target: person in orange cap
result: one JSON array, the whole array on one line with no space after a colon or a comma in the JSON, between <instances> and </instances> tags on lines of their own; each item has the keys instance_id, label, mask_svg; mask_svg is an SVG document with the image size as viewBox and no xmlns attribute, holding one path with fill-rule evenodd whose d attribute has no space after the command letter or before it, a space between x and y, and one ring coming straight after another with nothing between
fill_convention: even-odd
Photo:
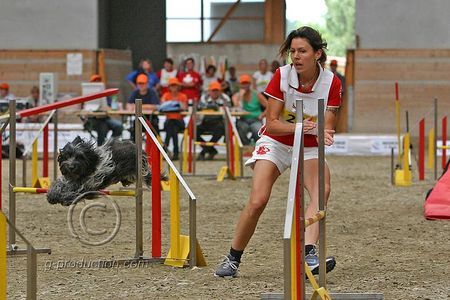
<instances>
[{"instance_id":1,"label":"person in orange cap","mask_svg":"<svg viewBox=\"0 0 450 300\"><path fill-rule=\"evenodd\" d=\"M267 106L267 100L262 94L251 88L252 80L251 75L244 74L239 77L240 88L239 92L235 93L232 98L234 107L238 107L250 113L237 119L236 124L241 140L244 145L248 145L253 141L255 144L259 137L258 132L262 125L262 120L265 114L261 108ZM251 139L246 135L250 132L251 134Z\"/></svg>"},{"instance_id":2,"label":"person in orange cap","mask_svg":"<svg viewBox=\"0 0 450 300\"><path fill-rule=\"evenodd\" d=\"M168 148L171 140L173 141L173 153L172 160L179 160L179 150L178 133L183 132L185 125L183 117L179 111L177 112L166 112L166 120L164 124L164 128L166 132L166 136L164 142L165 147ZM168 91L164 93L161 99L161 104L167 103L174 100L175 104L179 102L180 110L186 110L188 106L188 99L186 94L180 92L181 84L176 77L168 78Z\"/></svg>"},{"instance_id":3,"label":"person in orange cap","mask_svg":"<svg viewBox=\"0 0 450 300\"><path fill-rule=\"evenodd\" d=\"M102 82L102 77L98 74L94 74L91 76L89 81L92 82Z\"/></svg>"},{"instance_id":4,"label":"person in orange cap","mask_svg":"<svg viewBox=\"0 0 450 300\"><path fill-rule=\"evenodd\" d=\"M1 83L0 86L0 100L11 100L15 99L15 96L9 92L10 87L8 83Z\"/></svg>"},{"instance_id":5,"label":"person in orange cap","mask_svg":"<svg viewBox=\"0 0 450 300\"><path fill-rule=\"evenodd\" d=\"M147 75L143 74L138 74L136 81L137 85L137 89L133 91L128 100L127 107L126 105L127 110L135 111L135 103L136 99L142 99L142 109L145 110L156 111L160 103L160 100L157 94L153 88L149 88L148 83L148 79ZM149 116L150 123L155 130L159 135L159 120L157 116L153 114ZM134 122L130 129L131 138L134 142Z\"/></svg>"},{"instance_id":6,"label":"person in orange cap","mask_svg":"<svg viewBox=\"0 0 450 300\"><path fill-rule=\"evenodd\" d=\"M225 135L225 125L222 115L205 115L201 122L197 127L197 141L205 142L201 134L210 134L212 136L209 142L216 143ZM208 89L208 93L202 96L198 106L198 110L207 110L218 111L220 106L224 105L229 106L231 102L229 97L226 94L222 93L221 84L217 81L209 83ZM202 150L198 156L198 160L213 160L215 156L218 152L214 146L206 146L202 145Z\"/></svg>"}]
</instances>

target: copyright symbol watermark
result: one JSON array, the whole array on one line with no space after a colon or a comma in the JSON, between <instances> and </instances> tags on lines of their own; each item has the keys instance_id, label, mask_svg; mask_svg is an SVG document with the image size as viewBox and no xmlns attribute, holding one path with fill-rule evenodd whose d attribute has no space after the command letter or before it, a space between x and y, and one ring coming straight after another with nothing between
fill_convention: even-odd
<instances>
[{"instance_id":1,"label":"copyright symbol watermark","mask_svg":"<svg viewBox=\"0 0 450 300\"><path fill-rule=\"evenodd\" d=\"M121 211L115 200L113 198L103 194L96 195L101 198L98 202L82 201L81 197L71 205L70 205L67 216L67 221L70 233L82 243L87 245L96 246L103 245L113 240L119 231L121 224ZM74 226L74 215L78 215L79 222L78 226ZM109 229L97 229L100 228L104 228L103 225ZM92 224L88 225L90 220ZM113 223L111 224L112 219L114 219ZM90 213L94 212L94 216Z\"/></svg>"}]
</instances>

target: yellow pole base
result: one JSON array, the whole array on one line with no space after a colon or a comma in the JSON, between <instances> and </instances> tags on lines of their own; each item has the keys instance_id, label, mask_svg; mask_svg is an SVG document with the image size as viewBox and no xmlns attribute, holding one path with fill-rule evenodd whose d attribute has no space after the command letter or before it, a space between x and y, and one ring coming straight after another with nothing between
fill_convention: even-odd
<instances>
[{"instance_id":1,"label":"yellow pole base","mask_svg":"<svg viewBox=\"0 0 450 300\"><path fill-rule=\"evenodd\" d=\"M170 249L166 258L164 264L167 265L175 267L184 267L189 257L189 236L181 235L180 236L180 257L173 257L172 253L172 249ZM197 262L197 266L205 266L207 265L200 246L198 242L196 244Z\"/></svg>"},{"instance_id":2,"label":"yellow pole base","mask_svg":"<svg viewBox=\"0 0 450 300\"><path fill-rule=\"evenodd\" d=\"M315 290L313 294L312 295L311 300L319 300L317 299L326 300L331 300L331 296L329 294L326 290L326 289L322 287L320 288Z\"/></svg>"},{"instance_id":3,"label":"yellow pole base","mask_svg":"<svg viewBox=\"0 0 450 300\"><path fill-rule=\"evenodd\" d=\"M395 185L400 186L411 186L412 183L410 174L408 174L409 170L396 170L395 173Z\"/></svg>"},{"instance_id":4,"label":"yellow pole base","mask_svg":"<svg viewBox=\"0 0 450 300\"><path fill-rule=\"evenodd\" d=\"M217 180L218 182L222 182L224 180L226 175L228 174L229 170L227 166L223 166L220 170L217 176Z\"/></svg>"},{"instance_id":5,"label":"yellow pole base","mask_svg":"<svg viewBox=\"0 0 450 300\"><path fill-rule=\"evenodd\" d=\"M170 181L161 181L161 187L163 191L170 191Z\"/></svg>"},{"instance_id":6,"label":"yellow pole base","mask_svg":"<svg viewBox=\"0 0 450 300\"><path fill-rule=\"evenodd\" d=\"M49 188L50 184L50 179L47 177L40 177L34 182L33 187L36 188Z\"/></svg>"}]
</instances>

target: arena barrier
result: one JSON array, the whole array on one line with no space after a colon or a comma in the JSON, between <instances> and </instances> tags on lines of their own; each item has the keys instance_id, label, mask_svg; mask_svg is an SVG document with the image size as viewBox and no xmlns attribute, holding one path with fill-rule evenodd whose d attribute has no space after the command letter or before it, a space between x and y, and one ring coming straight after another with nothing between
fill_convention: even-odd
<instances>
[{"instance_id":1,"label":"arena barrier","mask_svg":"<svg viewBox=\"0 0 450 300\"><path fill-rule=\"evenodd\" d=\"M233 120L229 107L225 106L221 107L221 112L211 111L197 111L195 105L192 109L188 123L184 131L183 136L180 167L183 174L196 175L196 146L206 145L209 146L223 146L226 150L226 166L223 166L219 171L217 175L217 181L223 181L225 177L230 179L234 179L237 177L243 177L243 162L242 151L243 145ZM225 122L225 142L221 143L201 142L197 141L196 121L197 115L222 115ZM212 175L205 175L208 176L216 176L216 174Z\"/></svg>"},{"instance_id":2,"label":"arena barrier","mask_svg":"<svg viewBox=\"0 0 450 300\"><path fill-rule=\"evenodd\" d=\"M187 262L190 267L207 265L196 237L196 198L195 196L163 148L160 142L152 130L149 123L145 119L142 114L142 100L137 99L136 104L135 135L137 144L141 143L142 133L142 126L145 130L147 141L147 145L150 141L150 148L149 159L151 163L152 175L152 259L158 261L162 259L161 250L161 242L162 238L161 233L161 180L160 173L153 170L161 170L161 157L163 157L169 167L170 201L170 249L167 256L164 260L164 264L179 267L183 267ZM136 254L134 259L143 260L142 235L142 174L138 173L136 185ZM189 197L189 236L180 235L180 182ZM140 147L137 147L137 158L142 155ZM142 161L138 159L138 171L142 166Z\"/></svg>"},{"instance_id":3,"label":"arena barrier","mask_svg":"<svg viewBox=\"0 0 450 300\"><path fill-rule=\"evenodd\" d=\"M340 299L346 300L353 299L361 299L374 300L383 299L383 294L330 294L326 288L326 218L325 195L325 178L324 105L324 99L318 99L318 132L319 174L318 178L319 182L319 211L314 215L306 220L304 214L305 209L304 198L304 175L303 164L304 158L303 109L298 109L303 107L303 100L296 100L297 113L296 118L296 125L289 184L283 237L284 259L284 293L266 293L262 295L262 299L290 299L303 300L307 299L305 284L307 278L312 286L313 294L308 296L312 300L319 299L323 300ZM305 228L319 221L319 284L316 280L305 260L305 255L304 251L305 245L304 240Z\"/></svg>"},{"instance_id":4,"label":"arena barrier","mask_svg":"<svg viewBox=\"0 0 450 300\"><path fill-rule=\"evenodd\" d=\"M425 168L434 171L434 179L436 180L438 176L438 150L441 151L442 164L441 168L444 169L447 161L446 149L449 149L447 142L447 116L442 117L441 124L441 145L438 144L438 99L434 98L433 106L428 112L423 115L421 119L410 129L408 111L405 112L406 120L406 132L401 136L400 119L400 103L398 89L398 83L395 83L397 136L398 141L397 160L395 164L394 153L394 149L391 147L391 181L392 185L403 186L411 186L413 179L412 173L413 167L412 159L414 158L417 164L418 179L421 181L425 180ZM411 141L411 134L419 127L418 158ZM425 135L426 131L425 124L426 118L433 113L433 122L434 126L428 131L428 139ZM425 165L425 151L427 147L427 158L428 162ZM425 143L426 139L428 142L428 147Z\"/></svg>"}]
</instances>

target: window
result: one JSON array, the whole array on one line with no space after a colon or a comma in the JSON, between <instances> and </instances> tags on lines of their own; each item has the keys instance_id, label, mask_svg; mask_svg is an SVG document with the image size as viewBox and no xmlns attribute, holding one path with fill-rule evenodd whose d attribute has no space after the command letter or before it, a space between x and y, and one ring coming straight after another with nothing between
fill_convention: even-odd
<instances>
[{"instance_id":1,"label":"window","mask_svg":"<svg viewBox=\"0 0 450 300\"><path fill-rule=\"evenodd\" d=\"M264 37L264 0L243 0L238 3L234 0L166 0L166 38L167 42L205 42L228 41L263 41Z\"/></svg>"}]
</instances>

